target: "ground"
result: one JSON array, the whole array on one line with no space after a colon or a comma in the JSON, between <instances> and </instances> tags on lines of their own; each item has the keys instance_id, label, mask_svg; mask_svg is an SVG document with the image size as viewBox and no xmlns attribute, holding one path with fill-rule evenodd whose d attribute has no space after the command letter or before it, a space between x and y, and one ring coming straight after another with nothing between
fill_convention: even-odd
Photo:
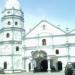
<instances>
[{"instance_id":1,"label":"ground","mask_svg":"<svg viewBox=\"0 0 75 75\"><path fill-rule=\"evenodd\" d=\"M0 74L1 75L64 75L64 72L52 72L54 73L49 72L45 73L47 72L38 73L28 72L23 72L21 73L8 74Z\"/></svg>"}]
</instances>

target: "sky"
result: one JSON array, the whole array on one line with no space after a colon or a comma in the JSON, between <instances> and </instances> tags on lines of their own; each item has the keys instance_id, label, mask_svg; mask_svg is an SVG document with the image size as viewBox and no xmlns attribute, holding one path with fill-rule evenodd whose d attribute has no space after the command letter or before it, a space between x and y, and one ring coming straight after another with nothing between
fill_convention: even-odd
<instances>
[{"instance_id":1,"label":"sky","mask_svg":"<svg viewBox=\"0 0 75 75\"><path fill-rule=\"evenodd\" d=\"M55 25L60 27L62 29L66 30L66 28L70 28L68 29L71 30L75 28L75 0L20 0L21 6L24 13L25 22L24 23L25 28L28 33L28 30L33 28L35 26L42 20L46 20ZM5 4L7 0L0 0L0 15L1 17L1 13L4 8Z\"/></svg>"}]
</instances>

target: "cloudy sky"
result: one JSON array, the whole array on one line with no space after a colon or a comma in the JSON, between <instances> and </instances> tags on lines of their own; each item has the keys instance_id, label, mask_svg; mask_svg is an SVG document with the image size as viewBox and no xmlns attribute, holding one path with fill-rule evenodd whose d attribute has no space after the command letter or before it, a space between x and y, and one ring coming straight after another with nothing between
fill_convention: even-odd
<instances>
[{"instance_id":1,"label":"cloudy sky","mask_svg":"<svg viewBox=\"0 0 75 75\"><path fill-rule=\"evenodd\" d=\"M25 25L24 23L25 27L26 31L27 30L31 29L42 20L46 20L53 24L57 26L60 25L60 28L65 30L65 28L69 27L67 28L71 28L68 30L70 30L75 28L75 0L20 0L21 5L24 12L25 21ZM0 0L0 13L4 8L5 2L8 0ZM1 12L0 15L1 17Z\"/></svg>"}]
</instances>

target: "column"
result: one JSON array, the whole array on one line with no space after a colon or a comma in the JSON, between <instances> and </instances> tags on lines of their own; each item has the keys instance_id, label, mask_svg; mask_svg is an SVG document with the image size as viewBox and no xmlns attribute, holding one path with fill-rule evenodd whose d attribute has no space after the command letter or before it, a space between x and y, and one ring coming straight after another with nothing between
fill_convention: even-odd
<instances>
[{"instance_id":1,"label":"column","mask_svg":"<svg viewBox=\"0 0 75 75\"><path fill-rule=\"evenodd\" d=\"M50 68L50 59L48 59L48 71L52 70Z\"/></svg>"},{"instance_id":2,"label":"column","mask_svg":"<svg viewBox=\"0 0 75 75\"><path fill-rule=\"evenodd\" d=\"M36 61L34 60L32 60L31 65L31 71L33 71L36 66Z\"/></svg>"},{"instance_id":3,"label":"column","mask_svg":"<svg viewBox=\"0 0 75 75\"><path fill-rule=\"evenodd\" d=\"M26 70L26 59L23 59L24 63L24 64L23 67L24 65L24 70Z\"/></svg>"},{"instance_id":4,"label":"column","mask_svg":"<svg viewBox=\"0 0 75 75\"><path fill-rule=\"evenodd\" d=\"M26 59L26 72L29 72L29 59Z\"/></svg>"},{"instance_id":5,"label":"column","mask_svg":"<svg viewBox=\"0 0 75 75\"><path fill-rule=\"evenodd\" d=\"M22 70L25 71L26 71L26 58L22 58Z\"/></svg>"},{"instance_id":6,"label":"column","mask_svg":"<svg viewBox=\"0 0 75 75\"><path fill-rule=\"evenodd\" d=\"M31 71L35 70L33 68L33 63L31 61Z\"/></svg>"}]
</instances>

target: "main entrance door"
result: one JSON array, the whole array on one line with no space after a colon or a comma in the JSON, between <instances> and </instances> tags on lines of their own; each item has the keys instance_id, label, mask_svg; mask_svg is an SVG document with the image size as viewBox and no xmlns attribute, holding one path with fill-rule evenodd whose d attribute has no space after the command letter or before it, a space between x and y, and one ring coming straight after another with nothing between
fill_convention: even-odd
<instances>
[{"instance_id":1,"label":"main entrance door","mask_svg":"<svg viewBox=\"0 0 75 75\"><path fill-rule=\"evenodd\" d=\"M43 59L45 60L42 60L40 64L41 68L42 73L43 72L47 72L48 64L47 59Z\"/></svg>"},{"instance_id":2,"label":"main entrance door","mask_svg":"<svg viewBox=\"0 0 75 75\"><path fill-rule=\"evenodd\" d=\"M47 56L46 52L42 51L36 51L34 52L33 52L32 56L34 61L35 59L36 62L36 67L34 69L35 72L46 72L48 67Z\"/></svg>"}]
</instances>

